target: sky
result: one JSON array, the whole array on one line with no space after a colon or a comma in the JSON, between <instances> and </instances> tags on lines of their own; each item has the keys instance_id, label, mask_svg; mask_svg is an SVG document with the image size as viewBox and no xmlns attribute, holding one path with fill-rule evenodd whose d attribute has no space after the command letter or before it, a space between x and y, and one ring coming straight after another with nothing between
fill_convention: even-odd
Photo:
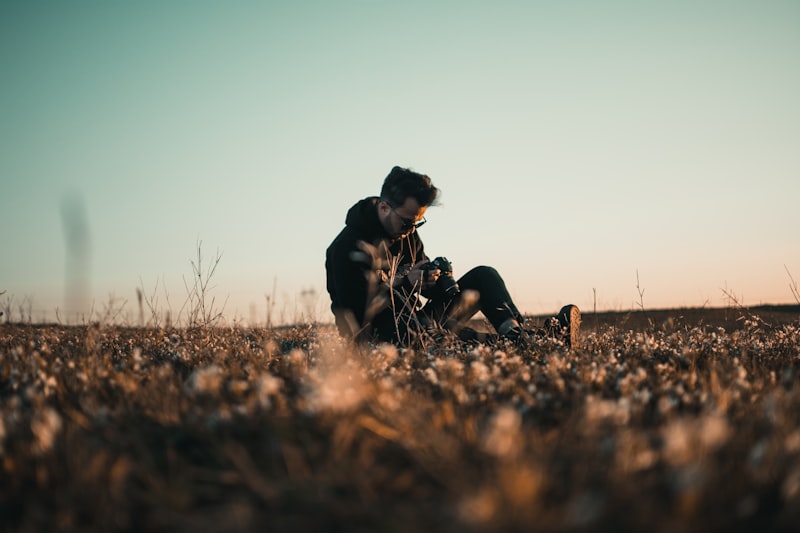
<instances>
[{"instance_id":1,"label":"sky","mask_svg":"<svg viewBox=\"0 0 800 533\"><path fill-rule=\"evenodd\" d=\"M81 305L138 321L137 287L159 308L177 313L186 301L199 246L206 265L220 257L207 293L228 320L256 323L311 318L331 322L324 270L324 250L343 226L346 210L359 199L379 194L381 182L395 164L428 174L442 193L419 232L430 256L447 256L457 275L484 263L497 268L522 312L545 315L570 302L588 311L796 303L789 284L800 276L800 4L795 1L438 1L231 1L57 2L4 0L0 5L0 287L7 311L26 307L33 320L65 320Z\"/></svg>"}]
</instances>

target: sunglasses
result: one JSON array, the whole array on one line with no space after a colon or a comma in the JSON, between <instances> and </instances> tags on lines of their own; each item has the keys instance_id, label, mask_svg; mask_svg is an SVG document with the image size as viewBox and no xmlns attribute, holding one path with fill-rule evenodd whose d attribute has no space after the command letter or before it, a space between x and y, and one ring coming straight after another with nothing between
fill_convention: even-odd
<instances>
[{"instance_id":1,"label":"sunglasses","mask_svg":"<svg viewBox=\"0 0 800 533\"><path fill-rule=\"evenodd\" d=\"M399 215L395 210L395 208L390 206L392 211L398 218L401 222L401 229L405 230L409 230L418 228L427 222L424 217L418 221L416 221L412 218L406 218Z\"/></svg>"}]
</instances>

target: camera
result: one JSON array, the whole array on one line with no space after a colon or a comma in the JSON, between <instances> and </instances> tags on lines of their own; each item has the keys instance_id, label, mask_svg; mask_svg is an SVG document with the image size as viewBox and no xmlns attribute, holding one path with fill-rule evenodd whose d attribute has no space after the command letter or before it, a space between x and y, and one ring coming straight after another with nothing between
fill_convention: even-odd
<instances>
[{"instance_id":1,"label":"camera","mask_svg":"<svg viewBox=\"0 0 800 533\"><path fill-rule=\"evenodd\" d=\"M436 288L442 291L447 297L453 297L460 293L460 288L453 276L452 267L451 263L444 257L438 257L424 264L420 268L424 271L432 271L439 270L440 274L437 279L435 284ZM429 275L426 272L426 277Z\"/></svg>"}]
</instances>

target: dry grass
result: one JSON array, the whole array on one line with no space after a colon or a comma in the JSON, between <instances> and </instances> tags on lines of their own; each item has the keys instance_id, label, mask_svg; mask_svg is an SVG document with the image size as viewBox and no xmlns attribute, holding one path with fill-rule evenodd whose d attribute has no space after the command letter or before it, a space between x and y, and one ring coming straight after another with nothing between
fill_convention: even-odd
<instances>
[{"instance_id":1,"label":"dry grass","mask_svg":"<svg viewBox=\"0 0 800 533\"><path fill-rule=\"evenodd\" d=\"M800 325L795 309L779 318L729 310L731 325L718 325L725 318L706 309L700 321L685 311L649 312L647 323L637 324L638 314L584 317L586 333L582 346L571 351L551 340L521 352L512 346L468 345L446 338L411 351L385 346L358 349L343 342L327 327L271 329L163 329L0 325L0 513L6 530L89 530L296 531L301 529L363 531L530 531L623 530L696 531L712 529L793 530L800 515Z\"/></svg>"}]
</instances>

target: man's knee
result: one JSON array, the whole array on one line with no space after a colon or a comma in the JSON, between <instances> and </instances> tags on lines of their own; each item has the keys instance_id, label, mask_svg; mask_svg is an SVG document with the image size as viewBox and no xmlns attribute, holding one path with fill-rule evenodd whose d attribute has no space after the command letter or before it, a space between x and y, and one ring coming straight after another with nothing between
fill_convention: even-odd
<instances>
[{"instance_id":1,"label":"man's knee","mask_svg":"<svg viewBox=\"0 0 800 533\"><path fill-rule=\"evenodd\" d=\"M502 279L496 269L490 266L482 265L474 268L467 272L459 282L462 285L465 281L467 285L473 284L477 286L487 283Z\"/></svg>"},{"instance_id":2,"label":"man's knee","mask_svg":"<svg viewBox=\"0 0 800 533\"><path fill-rule=\"evenodd\" d=\"M499 278L500 276L498 272L494 267L483 265L474 268L483 276L490 276Z\"/></svg>"}]
</instances>

